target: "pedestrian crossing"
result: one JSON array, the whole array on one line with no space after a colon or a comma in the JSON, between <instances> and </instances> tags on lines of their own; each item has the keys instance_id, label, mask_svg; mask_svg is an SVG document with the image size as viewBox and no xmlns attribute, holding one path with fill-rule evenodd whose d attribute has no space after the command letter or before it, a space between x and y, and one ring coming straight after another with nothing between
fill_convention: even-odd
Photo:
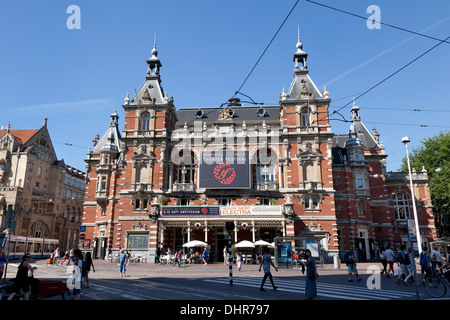
<instances>
[{"instance_id":1,"label":"pedestrian crossing","mask_svg":"<svg viewBox=\"0 0 450 320\"><path fill-rule=\"evenodd\" d=\"M350 300L382 300L405 299L415 299L415 293L396 290L374 289L370 289L366 287L351 285L346 285L327 283L322 283L318 281L316 284L318 297L329 299ZM306 283L306 280L287 278L274 278L274 283L278 287L277 291L289 292L304 295ZM260 287L262 281L262 277L235 277L233 280L233 286L242 286L258 288ZM204 279L204 281L214 283L225 284L229 286L229 278L216 278ZM267 290L271 291L271 284L267 279L265 286Z\"/></svg>"}]
</instances>

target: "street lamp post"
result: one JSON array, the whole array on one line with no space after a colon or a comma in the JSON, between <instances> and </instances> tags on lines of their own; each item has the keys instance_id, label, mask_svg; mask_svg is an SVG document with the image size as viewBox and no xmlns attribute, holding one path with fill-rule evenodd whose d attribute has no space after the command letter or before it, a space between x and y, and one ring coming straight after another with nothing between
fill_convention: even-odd
<instances>
[{"instance_id":1,"label":"street lamp post","mask_svg":"<svg viewBox=\"0 0 450 320\"><path fill-rule=\"evenodd\" d=\"M410 141L409 137L405 137L401 139L404 144L405 144L406 150L408 167L410 183L412 202L414 217L415 224L416 236L419 254L422 252L422 242L420 233L419 228L419 224L417 214L417 210L415 200L413 184L412 179L411 168L408 149L408 145L407 145Z\"/></svg>"},{"instance_id":2,"label":"street lamp post","mask_svg":"<svg viewBox=\"0 0 450 320\"><path fill-rule=\"evenodd\" d=\"M408 167L410 182L411 195L412 199L414 217L416 233L416 238L418 246L419 256L422 252L422 247L421 236L419 231L419 227L416 207L415 200L412 178L410 162L408 150L408 146L407 145L410 141L409 137L404 137L401 141L405 144L406 150ZM413 263L413 272L415 283L417 300L420 299L418 287L418 283L416 265L414 257L414 252L413 243L410 238L411 244L411 250L412 252L411 263Z\"/></svg>"}]
</instances>

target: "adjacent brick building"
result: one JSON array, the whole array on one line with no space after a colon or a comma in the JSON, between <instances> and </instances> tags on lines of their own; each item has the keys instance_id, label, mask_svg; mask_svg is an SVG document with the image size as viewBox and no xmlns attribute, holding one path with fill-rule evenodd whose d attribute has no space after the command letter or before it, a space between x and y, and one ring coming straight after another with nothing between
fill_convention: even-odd
<instances>
[{"instance_id":1,"label":"adjacent brick building","mask_svg":"<svg viewBox=\"0 0 450 320\"><path fill-rule=\"evenodd\" d=\"M153 256L157 247L176 249L189 240L206 241L214 259L221 260L223 246L229 244L225 224L228 220L234 222L233 239L235 243L243 240L290 241L297 247L307 247L317 234L325 259L356 245L359 260L374 259L377 250L388 242L397 245L407 239L406 221L412 213L408 180L403 173L386 173L386 154L378 133L368 131L362 123L358 107L354 105L351 112L352 120L348 134L334 135L329 119L330 98L326 88L321 93L310 77L306 63L308 54L304 52L299 38L294 56L294 76L289 89L281 92L278 106L244 106L235 96L222 108L175 108L174 101L161 87L160 70L162 66L155 46L149 59L145 81L133 99L127 94L124 103L125 117L123 131L119 126L118 113L111 114L109 126L103 135L95 138L86 158L87 183L82 224L86 227L85 250L93 250L95 257L104 258L122 248L130 248L135 252ZM414 173L420 226L424 241L430 241L436 237L433 221L426 172Z\"/></svg>"}]
</instances>

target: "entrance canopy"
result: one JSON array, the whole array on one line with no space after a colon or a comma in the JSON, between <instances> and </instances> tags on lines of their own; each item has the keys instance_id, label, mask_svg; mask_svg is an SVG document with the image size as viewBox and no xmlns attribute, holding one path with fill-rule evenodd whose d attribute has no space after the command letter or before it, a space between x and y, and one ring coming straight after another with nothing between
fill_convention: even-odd
<instances>
[{"instance_id":1,"label":"entrance canopy","mask_svg":"<svg viewBox=\"0 0 450 320\"><path fill-rule=\"evenodd\" d=\"M240 242L235 245L236 248L253 248L254 246L255 245L251 242L246 240Z\"/></svg>"},{"instance_id":2,"label":"entrance canopy","mask_svg":"<svg viewBox=\"0 0 450 320\"><path fill-rule=\"evenodd\" d=\"M194 241L190 241L184 244L183 243L183 247L191 248L192 247L205 247L209 245L205 242L204 242L197 240L192 240Z\"/></svg>"}]
</instances>

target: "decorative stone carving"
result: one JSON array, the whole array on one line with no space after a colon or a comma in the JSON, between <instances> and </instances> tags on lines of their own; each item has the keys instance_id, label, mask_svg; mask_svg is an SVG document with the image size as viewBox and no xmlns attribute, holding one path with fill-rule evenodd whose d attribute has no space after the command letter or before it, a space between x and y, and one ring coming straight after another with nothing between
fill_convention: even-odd
<instances>
[{"instance_id":1,"label":"decorative stone carving","mask_svg":"<svg viewBox=\"0 0 450 320\"><path fill-rule=\"evenodd\" d=\"M232 118L232 112L231 108L226 107L225 106L221 112L220 112L218 120L228 120Z\"/></svg>"},{"instance_id":2,"label":"decorative stone carving","mask_svg":"<svg viewBox=\"0 0 450 320\"><path fill-rule=\"evenodd\" d=\"M281 101L285 101L287 99L287 95L285 91L285 87L284 89L283 87L282 92L280 95L280 99Z\"/></svg>"},{"instance_id":3,"label":"decorative stone carving","mask_svg":"<svg viewBox=\"0 0 450 320\"><path fill-rule=\"evenodd\" d=\"M323 90L322 94L325 99L329 99L329 91L328 93L327 88L328 87L324 86L324 92Z\"/></svg>"},{"instance_id":4,"label":"decorative stone carving","mask_svg":"<svg viewBox=\"0 0 450 320\"><path fill-rule=\"evenodd\" d=\"M315 232L320 231L324 230L323 229L320 224L318 225L316 225L316 223L312 221L311 220L310 226L308 228L309 230Z\"/></svg>"},{"instance_id":5,"label":"decorative stone carving","mask_svg":"<svg viewBox=\"0 0 450 320\"><path fill-rule=\"evenodd\" d=\"M139 221L137 225L132 224L134 225L132 225L132 230L135 231L143 231L148 230L148 229L147 225L144 225L140 222Z\"/></svg>"}]
</instances>

